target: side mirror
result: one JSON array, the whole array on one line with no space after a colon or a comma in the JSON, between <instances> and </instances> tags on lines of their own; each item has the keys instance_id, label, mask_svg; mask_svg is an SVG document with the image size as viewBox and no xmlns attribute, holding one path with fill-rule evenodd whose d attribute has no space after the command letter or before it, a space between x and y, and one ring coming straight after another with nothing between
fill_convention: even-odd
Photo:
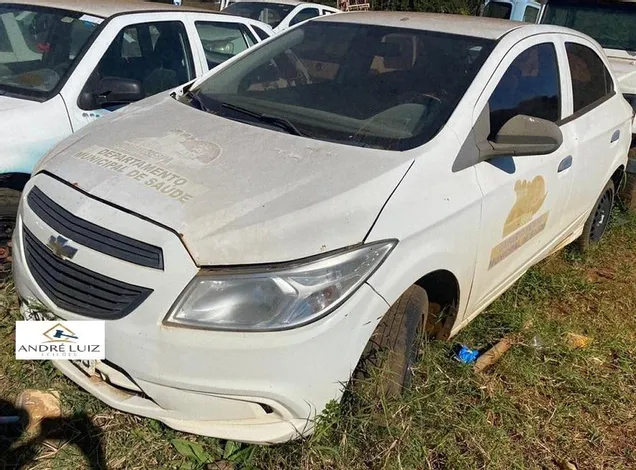
<instances>
[{"instance_id":1,"label":"side mirror","mask_svg":"<svg viewBox=\"0 0 636 470\"><path fill-rule=\"evenodd\" d=\"M97 87L96 95L94 99L96 106L100 107L118 105L123 105L138 101L144 98L145 94L141 83L136 80L118 77L104 77L99 83Z\"/></svg>"},{"instance_id":2,"label":"side mirror","mask_svg":"<svg viewBox=\"0 0 636 470\"><path fill-rule=\"evenodd\" d=\"M479 145L480 153L480 160L487 160L494 157L507 155L516 156L528 156L549 154L557 150L562 145L563 137L561 130L556 124L550 121L525 115L517 115L505 123L497 134L494 139L483 142Z\"/></svg>"}]
</instances>

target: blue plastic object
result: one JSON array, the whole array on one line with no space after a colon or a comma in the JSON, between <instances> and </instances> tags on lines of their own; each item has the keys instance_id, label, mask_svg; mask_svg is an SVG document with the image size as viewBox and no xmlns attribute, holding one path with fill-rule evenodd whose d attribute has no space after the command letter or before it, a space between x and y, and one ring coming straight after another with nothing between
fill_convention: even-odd
<instances>
[{"instance_id":1,"label":"blue plastic object","mask_svg":"<svg viewBox=\"0 0 636 470\"><path fill-rule=\"evenodd\" d=\"M479 351L471 349L464 345L462 345L456 356L459 361L464 364L471 364L475 362L479 355Z\"/></svg>"}]
</instances>

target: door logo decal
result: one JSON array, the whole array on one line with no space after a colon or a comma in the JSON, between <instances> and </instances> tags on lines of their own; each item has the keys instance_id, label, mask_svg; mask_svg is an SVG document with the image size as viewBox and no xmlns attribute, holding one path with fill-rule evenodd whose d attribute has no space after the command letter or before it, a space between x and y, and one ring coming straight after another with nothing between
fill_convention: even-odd
<instances>
[{"instance_id":1,"label":"door logo decal","mask_svg":"<svg viewBox=\"0 0 636 470\"><path fill-rule=\"evenodd\" d=\"M489 267L491 269L516 251L544 230L547 223L549 212L545 212L541 216L534 218L545 202L547 195L545 181L542 176L537 176L532 181L520 180L515 183L516 201L504 223L503 234L504 240L492 249Z\"/></svg>"},{"instance_id":2,"label":"door logo decal","mask_svg":"<svg viewBox=\"0 0 636 470\"><path fill-rule=\"evenodd\" d=\"M518 229L530 222L534 216L541 208L545 200L547 195L544 178L541 176L536 176L531 183L523 179L515 183L516 202L506 220L503 231L503 237L510 235Z\"/></svg>"}]
</instances>

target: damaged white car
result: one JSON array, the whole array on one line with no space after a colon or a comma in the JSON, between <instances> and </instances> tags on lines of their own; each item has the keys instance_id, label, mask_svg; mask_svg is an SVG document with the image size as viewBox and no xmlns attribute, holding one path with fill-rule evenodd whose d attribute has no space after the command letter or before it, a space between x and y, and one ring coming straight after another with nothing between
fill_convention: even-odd
<instances>
[{"instance_id":1,"label":"damaged white car","mask_svg":"<svg viewBox=\"0 0 636 470\"><path fill-rule=\"evenodd\" d=\"M328 16L295 27L228 62L177 94L156 96L100 120L58 145L38 166L23 195L14 241L14 278L26 319L106 320L106 361L55 361L55 365L80 386L116 409L156 419L178 430L247 442L277 443L311 433L315 416L332 400L339 400L365 350L393 358L375 365L392 378L385 391L393 393L408 383L423 333L446 337L459 331L535 263L574 240L584 247L599 240L607 227L616 187L621 181L631 137L632 109L619 92L600 45L586 36L564 28L442 15L367 12ZM46 312L32 316L31 303L42 305Z\"/></svg>"}]
</instances>

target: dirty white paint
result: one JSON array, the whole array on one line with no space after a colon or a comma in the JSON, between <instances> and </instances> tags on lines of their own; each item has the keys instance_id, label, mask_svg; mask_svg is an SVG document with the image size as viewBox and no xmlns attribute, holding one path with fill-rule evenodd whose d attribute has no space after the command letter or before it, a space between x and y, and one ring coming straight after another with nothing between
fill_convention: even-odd
<instances>
[{"instance_id":1,"label":"dirty white paint","mask_svg":"<svg viewBox=\"0 0 636 470\"><path fill-rule=\"evenodd\" d=\"M110 113L107 109L86 110L78 108L78 99L91 74L120 31L130 25L160 21L182 21L186 27L191 53L194 60L194 72L197 77L209 70L201 41L194 25L195 21L203 21L240 24L252 32L253 24L273 35L269 26L250 19L209 12L185 12L173 9L165 12L157 11L134 12L116 17L101 31L57 95L42 103L23 97L0 96L0 142L0 173L31 173L36 163L56 144L88 124ZM11 44L18 55L0 52L0 62L22 61L39 59L41 55L31 51L23 40L20 44ZM12 31L19 27L12 14L0 16L0 26ZM97 24L102 23L103 19L93 15L82 15L81 20ZM214 150L199 148L199 152L205 154L207 159L214 154ZM22 34L13 34L11 38L21 38ZM257 42L261 41L257 34L252 34ZM119 10L127 12L123 3Z\"/></svg>"},{"instance_id":2,"label":"dirty white paint","mask_svg":"<svg viewBox=\"0 0 636 470\"><path fill-rule=\"evenodd\" d=\"M251 442L280 442L311 432L313 419L331 399L338 399L372 332L390 306L421 277L443 269L456 278L460 294L455 334L535 263L578 235L601 190L617 168L627 162L632 111L618 94L590 112L561 125L564 144L550 155L508 156L487 161L472 159L478 147L468 139L486 103L514 58L537 43L554 42L561 72L562 119L573 114L573 101L564 40L588 41L583 36L558 28L495 23L441 16L370 13L334 16L334 21L373 22L408 28L416 27L503 36L444 128L426 145L404 152L383 151L310 139L236 122L196 110L167 96L155 97L97 121L57 147L38 167L71 184L64 184L42 172L32 179L26 190L36 185L70 212L90 222L162 248L165 258L165 270L143 268L82 247L72 262L101 274L154 290L147 301L123 319L107 322L108 358L135 378L133 386L141 388L153 400L128 395L100 380L91 380L66 362L55 364L70 378L114 408L154 418L183 431ZM243 333L199 330L162 324L162 320L202 265L235 273L236 266L291 261L353 245L393 239L399 243L372 276L343 304L321 320L289 331ZM38 298L61 318L80 319L49 302L26 266L20 230L27 226L40 242L56 233L22 203L20 227L13 238L15 285L22 298ZM192 196L183 202L146 183L164 173L173 185L178 179ZM469 166L454 171L456 159L471 157ZM562 161L571 156L573 165L564 172L557 171ZM268 404L275 412L267 414L256 403ZM609 143L616 129L622 131L618 141ZM105 363L103 374L117 376Z\"/></svg>"}]
</instances>

